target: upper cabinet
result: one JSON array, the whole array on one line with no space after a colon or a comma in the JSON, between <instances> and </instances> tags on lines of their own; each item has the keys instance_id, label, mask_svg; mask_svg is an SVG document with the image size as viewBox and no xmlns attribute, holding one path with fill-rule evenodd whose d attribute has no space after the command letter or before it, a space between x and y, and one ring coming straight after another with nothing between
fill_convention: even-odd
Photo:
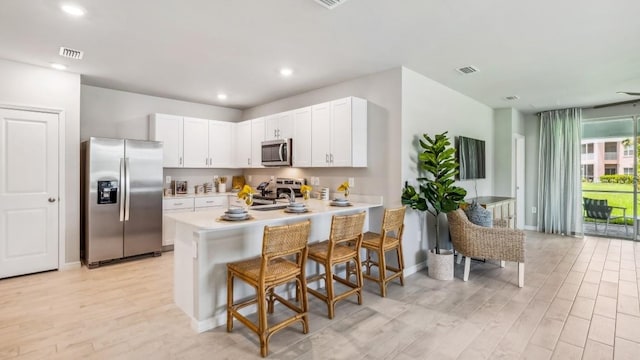
<instances>
[{"instance_id":1,"label":"upper cabinet","mask_svg":"<svg viewBox=\"0 0 640 360\"><path fill-rule=\"evenodd\" d=\"M235 167L242 168L247 168L252 166L252 120L248 120L236 124L235 129Z\"/></svg>"},{"instance_id":2,"label":"upper cabinet","mask_svg":"<svg viewBox=\"0 0 640 360\"><path fill-rule=\"evenodd\" d=\"M183 167L183 117L163 114L151 114L150 119L149 136L150 140L163 141L163 167Z\"/></svg>"},{"instance_id":3,"label":"upper cabinet","mask_svg":"<svg viewBox=\"0 0 640 360\"><path fill-rule=\"evenodd\" d=\"M265 141L265 119L263 117L251 120L251 168L262 168L262 142Z\"/></svg>"},{"instance_id":4,"label":"upper cabinet","mask_svg":"<svg viewBox=\"0 0 640 360\"><path fill-rule=\"evenodd\" d=\"M265 118L265 140L270 140L292 138L294 134L294 111L290 111L267 116Z\"/></svg>"},{"instance_id":5,"label":"upper cabinet","mask_svg":"<svg viewBox=\"0 0 640 360\"><path fill-rule=\"evenodd\" d=\"M163 141L163 167L210 168L226 168L233 167L232 150L233 143L232 135L234 123L161 114L152 114L150 118L150 140Z\"/></svg>"},{"instance_id":6,"label":"upper cabinet","mask_svg":"<svg viewBox=\"0 0 640 360\"><path fill-rule=\"evenodd\" d=\"M312 163L311 159L312 153L312 107L306 107L292 111L293 117L294 131L292 137L292 166L297 167L311 167Z\"/></svg>"},{"instance_id":7,"label":"upper cabinet","mask_svg":"<svg viewBox=\"0 0 640 360\"><path fill-rule=\"evenodd\" d=\"M312 166L317 167L367 167L367 100L351 97L346 98L312 106L312 132L313 136L312 147Z\"/></svg>"}]
</instances>

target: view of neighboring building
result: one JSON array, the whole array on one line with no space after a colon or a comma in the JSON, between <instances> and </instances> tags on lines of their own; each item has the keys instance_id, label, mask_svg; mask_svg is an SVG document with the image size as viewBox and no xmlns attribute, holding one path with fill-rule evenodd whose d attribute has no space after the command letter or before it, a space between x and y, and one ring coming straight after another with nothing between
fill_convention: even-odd
<instances>
[{"instance_id":1,"label":"view of neighboring building","mask_svg":"<svg viewBox=\"0 0 640 360\"><path fill-rule=\"evenodd\" d=\"M623 145L624 138L608 138L606 139L590 139L582 140L581 144L581 170L582 178L592 182L600 182L600 176L605 175L625 174L629 175L633 175L634 171L633 165L634 161L634 152L633 145Z\"/></svg>"}]
</instances>

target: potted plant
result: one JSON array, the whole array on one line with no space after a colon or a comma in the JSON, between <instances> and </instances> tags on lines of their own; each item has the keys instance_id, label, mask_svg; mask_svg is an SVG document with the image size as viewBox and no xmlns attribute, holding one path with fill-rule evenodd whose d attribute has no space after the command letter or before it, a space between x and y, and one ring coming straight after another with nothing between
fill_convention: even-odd
<instances>
[{"instance_id":1,"label":"potted plant","mask_svg":"<svg viewBox=\"0 0 640 360\"><path fill-rule=\"evenodd\" d=\"M416 210L434 215L435 221L435 247L427 253L427 264L430 277L443 280L453 280L453 252L449 250L443 250L440 246L440 215L457 209L466 195L466 190L454 185L455 176L458 172L458 164L455 159L455 151L447 137L447 131L432 138L427 134L423 134L423 138L419 142L422 150L418 155L418 171L420 176L416 180L419 184L419 191L413 186L405 184L402 194L402 203Z\"/></svg>"}]
</instances>

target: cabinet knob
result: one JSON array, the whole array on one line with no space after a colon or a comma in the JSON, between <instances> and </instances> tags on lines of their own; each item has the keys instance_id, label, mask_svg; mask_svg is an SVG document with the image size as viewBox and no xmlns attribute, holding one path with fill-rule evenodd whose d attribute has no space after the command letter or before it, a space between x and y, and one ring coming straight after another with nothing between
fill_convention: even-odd
<instances>
[{"instance_id":1,"label":"cabinet knob","mask_svg":"<svg viewBox=\"0 0 640 360\"><path fill-rule=\"evenodd\" d=\"M48 202L53 203L57 200L53 197L49 197L48 200Z\"/></svg>"}]
</instances>

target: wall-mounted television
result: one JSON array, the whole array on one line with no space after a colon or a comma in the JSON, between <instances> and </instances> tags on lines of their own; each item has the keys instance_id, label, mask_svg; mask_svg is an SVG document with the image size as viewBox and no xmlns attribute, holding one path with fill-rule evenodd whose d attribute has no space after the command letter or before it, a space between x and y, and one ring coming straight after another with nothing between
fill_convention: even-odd
<instances>
[{"instance_id":1,"label":"wall-mounted television","mask_svg":"<svg viewBox=\"0 0 640 360\"><path fill-rule=\"evenodd\" d=\"M456 140L456 158L459 164L458 180L481 179L486 178L485 171L485 141L461 136L458 136Z\"/></svg>"}]
</instances>

